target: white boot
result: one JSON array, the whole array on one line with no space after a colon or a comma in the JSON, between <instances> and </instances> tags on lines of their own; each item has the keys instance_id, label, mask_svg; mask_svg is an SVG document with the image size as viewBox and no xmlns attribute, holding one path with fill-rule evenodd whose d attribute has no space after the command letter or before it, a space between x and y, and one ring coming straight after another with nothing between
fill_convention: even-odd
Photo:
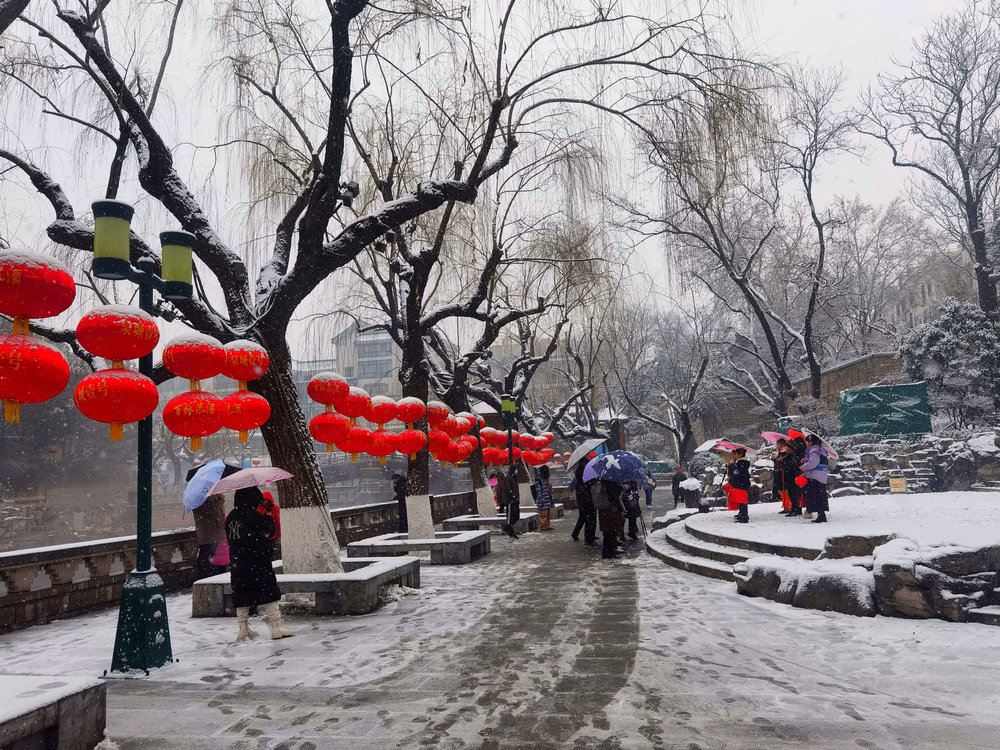
<instances>
[{"instance_id":1,"label":"white boot","mask_svg":"<svg viewBox=\"0 0 1000 750\"><path fill-rule=\"evenodd\" d=\"M264 610L268 617L272 640L293 636L296 631L285 627L278 602L276 601L264 605Z\"/></svg>"},{"instance_id":2,"label":"white boot","mask_svg":"<svg viewBox=\"0 0 1000 750\"><path fill-rule=\"evenodd\" d=\"M248 639L252 639L258 637L258 633L249 628L249 607L238 607L236 611L237 613L238 631L237 642L242 642Z\"/></svg>"}]
</instances>

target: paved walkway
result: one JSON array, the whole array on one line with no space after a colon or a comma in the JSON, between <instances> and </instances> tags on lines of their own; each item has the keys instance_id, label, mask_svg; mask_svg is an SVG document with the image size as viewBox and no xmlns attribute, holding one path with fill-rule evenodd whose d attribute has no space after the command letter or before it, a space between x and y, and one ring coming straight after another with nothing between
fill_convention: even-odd
<instances>
[{"instance_id":1,"label":"paved walkway","mask_svg":"<svg viewBox=\"0 0 1000 750\"><path fill-rule=\"evenodd\" d=\"M190 620L190 595L170 598L174 650L179 661L146 679L109 681L108 734L120 748L597 748L774 749L789 748L1000 748L1000 648L994 627L812 613L737 595L732 584L712 581L663 566L635 545L628 560L611 563L567 537L575 511L548 533L530 533L515 541L494 536L494 553L471 566L423 568L424 588L362 618L321 618L293 612L288 618L300 633L289 640L231 644L232 620ZM9 672L93 674L110 659L114 615L102 613L0 637L0 661Z\"/></svg>"}]
</instances>

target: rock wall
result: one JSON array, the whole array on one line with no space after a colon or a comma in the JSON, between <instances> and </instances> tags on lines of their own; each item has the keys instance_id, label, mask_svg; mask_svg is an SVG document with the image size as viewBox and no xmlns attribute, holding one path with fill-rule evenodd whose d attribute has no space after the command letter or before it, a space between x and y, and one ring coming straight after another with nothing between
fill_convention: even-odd
<instances>
[{"instance_id":1,"label":"rock wall","mask_svg":"<svg viewBox=\"0 0 1000 750\"><path fill-rule=\"evenodd\" d=\"M847 536L828 539L825 549L814 562L772 556L752 558L733 567L739 593L750 596L758 596L798 607L834 611L862 616L882 615L921 618L938 618L958 622L966 621L970 610L1000 602L998 574L1000 567L1000 545L977 549L953 545L922 545L902 537L880 536L876 537Z\"/></svg>"}]
</instances>

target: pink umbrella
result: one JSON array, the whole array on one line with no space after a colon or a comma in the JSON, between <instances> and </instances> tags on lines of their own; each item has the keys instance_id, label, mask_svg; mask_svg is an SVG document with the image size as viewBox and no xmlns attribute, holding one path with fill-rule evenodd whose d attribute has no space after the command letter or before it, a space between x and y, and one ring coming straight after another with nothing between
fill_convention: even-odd
<instances>
[{"instance_id":1,"label":"pink umbrella","mask_svg":"<svg viewBox=\"0 0 1000 750\"><path fill-rule=\"evenodd\" d=\"M741 444L725 440L716 440L716 448L724 451L731 452L738 448L742 448L749 454L758 454L757 450Z\"/></svg>"},{"instance_id":2,"label":"pink umbrella","mask_svg":"<svg viewBox=\"0 0 1000 750\"><path fill-rule=\"evenodd\" d=\"M283 479L292 478L292 474L282 469L274 467L257 467L240 470L216 482L209 491L208 495L220 494L250 487L254 487Z\"/></svg>"},{"instance_id":3,"label":"pink umbrella","mask_svg":"<svg viewBox=\"0 0 1000 750\"><path fill-rule=\"evenodd\" d=\"M760 433L763 438L768 441L772 443L777 443L778 439L786 440L790 439L788 435L778 432L764 431Z\"/></svg>"}]
</instances>

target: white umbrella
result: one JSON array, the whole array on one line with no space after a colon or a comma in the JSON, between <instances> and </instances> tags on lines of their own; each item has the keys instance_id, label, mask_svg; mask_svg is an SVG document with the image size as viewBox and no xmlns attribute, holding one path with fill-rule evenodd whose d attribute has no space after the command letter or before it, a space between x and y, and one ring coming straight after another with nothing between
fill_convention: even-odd
<instances>
[{"instance_id":1,"label":"white umbrella","mask_svg":"<svg viewBox=\"0 0 1000 750\"><path fill-rule=\"evenodd\" d=\"M571 470L574 466L591 452L607 442L607 438L594 438L586 441L573 451L566 466L567 470Z\"/></svg>"}]
</instances>

